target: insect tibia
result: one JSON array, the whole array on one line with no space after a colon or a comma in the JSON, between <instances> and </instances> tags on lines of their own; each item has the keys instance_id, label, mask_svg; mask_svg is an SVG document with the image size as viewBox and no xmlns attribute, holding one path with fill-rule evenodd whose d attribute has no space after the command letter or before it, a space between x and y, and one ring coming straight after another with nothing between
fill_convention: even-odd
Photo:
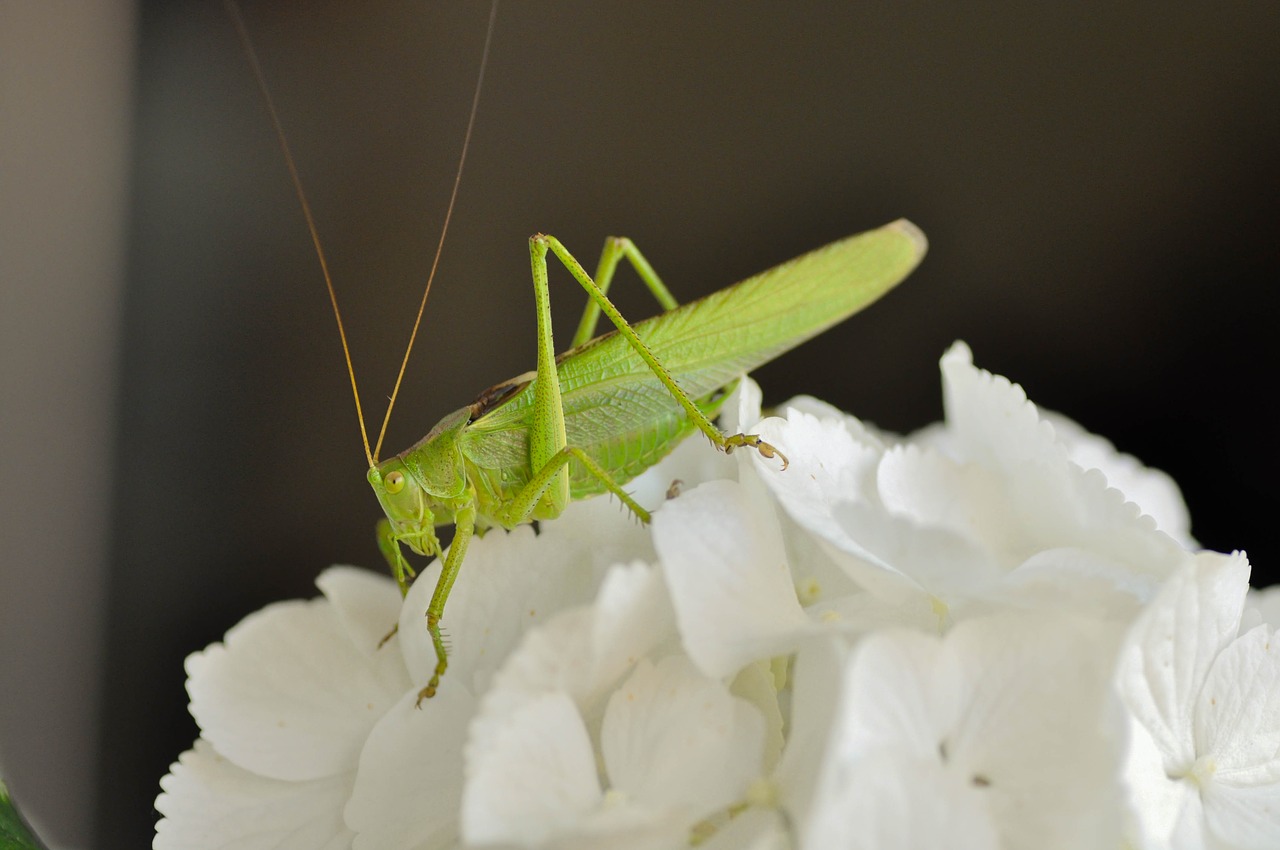
<instances>
[{"instance_id":1,"label":"insect tibia","mask_svg":"<svg viewBox=\"0 0 1280 850\"><path fill-rule=\"evenodd\" d=\"M649 518L647 512L641 513L633 508L634 500L625 500L620 497L616 497L616 494L609 494L615 496L620 510L639 522L641 525L648 524Z\"/></svg>"}]
</instances>

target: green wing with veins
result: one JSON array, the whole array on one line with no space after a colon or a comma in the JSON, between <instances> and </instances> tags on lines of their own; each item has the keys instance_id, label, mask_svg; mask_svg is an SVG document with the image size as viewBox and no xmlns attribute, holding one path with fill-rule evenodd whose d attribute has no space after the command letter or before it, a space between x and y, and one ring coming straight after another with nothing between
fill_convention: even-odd
<instances>
[{"instance_id":1,"label":"green wing with veins","mask_svg":"<svg viewBox=\"0 0 1280 850\"><path fill-rule=\"evenodd\" d=\"M922 258L927 246L922 232L902 219L884 227L835 242L707 296L633 325L636 333L678 384L710 414L724 399L716 392L733 380L837 324L879 298L909 274ZM568 445L590 453L618 482L625 482L664 457L692 428L680 407L624 338L614 330L564 353L557 359ZM528 429L532 426L533 390L531 374L520 379L489 409L480 409L464 436L463 451L482 468L510 470L517 482L528 475ZM575 498L602 492L599 482L572 463L571 488Z\"/></svg>"}]
</instances>

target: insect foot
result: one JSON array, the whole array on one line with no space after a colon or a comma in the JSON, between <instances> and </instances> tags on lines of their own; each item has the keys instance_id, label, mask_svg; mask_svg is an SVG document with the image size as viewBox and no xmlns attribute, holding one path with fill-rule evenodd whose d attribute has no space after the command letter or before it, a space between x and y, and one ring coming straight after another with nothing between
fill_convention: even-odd
<instances>
[{"instance_id":1,"label":"insect foot","mask_svg":"<svg viewBox=\"0 0 1280 850\"><path fill-rule=\"evenodd\" d=\"M419 691L415 704L415 708L421 709L423 702L435 696L440 682L440 678L444 672L445 665L439 662L431 678L426 686Z\"/></svg>"},{"instance_id":2,"label":"insect foot","mask_svg":"<svg viewBox=\"0 0 1280 850\"><path fill-rule=\"evenodd\" d=\"M754 448L765 458L779 458L782 463L781 470L787 469L789 462L786 456L775 447L761 439L756 435L738 434L725 439L724 448L725 454L731 454L734 449L744 446Z\"/></svg>"},{"instance_id":3,"label":"insect foot","mask_svg":"<svg viewBox=\"0 0 1280 850\"><path fill-rule=\"evenodd\" d=\"M447 670L448 663L446 642L440 627L440 616L429 611L426 617L428 629L437 657L437 664L427 685L419 692L415 707L420 709L422 702L435 696L441 678Z\"/></svg>"}]
</instances>

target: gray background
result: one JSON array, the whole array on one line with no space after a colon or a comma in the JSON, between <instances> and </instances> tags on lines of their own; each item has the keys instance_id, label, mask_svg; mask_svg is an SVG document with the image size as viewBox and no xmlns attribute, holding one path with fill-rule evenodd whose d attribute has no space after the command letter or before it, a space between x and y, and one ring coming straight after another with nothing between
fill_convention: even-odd
<instances>
[{"instance_id":1,"label":"gray background","mask_svg":"<svg viewBox=\"0 0 1280 850\"><path fill-rule=\"evenodd\" d=\"M632 236L680 298L691 298L839 237L905 214L929 233L932 253L916 277L872 310L759 372L768 399L809 391L890 429L911 430L941 415L937 359L954 338L967 339L980 365L1023 383L1034 401L1066 413L1182 482L1201 542L1218 549L1247 548L1264 583L1276 574L1274 390L1280 123L1280 27L1272 4L756 3L507 3L501 11L480 115L452 233L387 445L398 451L485 386L532 367L534 348L526 236L549 231L592 262L605 234ZM85 434L63 416L4 446L26 480L63 481L67 445L110 460L103 555L71 561L51 550L31 517L56 517L57 536L81 534L59 497L4 477L6 510L5 554L31 576L0 598L7 656L19 640L24 661L0 668L7 707L0 742L14 787L62 838L90 847L144 847L158 778L196 733L185 713L181 660L265 602L314 592L310 581L328 563L379 564L371 533L378 509L367 487L345 372L314 255L252 79L219 3L142 3L138 20L123 293L100 312L120 337L84 366L112 373L103 429ZM246 13L320 224L370 414L389 389L435 244L469 105L487 9L485 4L249 4ZM65 628L66 606L38 609L58 578L101 595L101 604ZM81 380L53 376L14 417L26 423L59 398L81 398ZM86 644L78 680L42 675L69 639ZM552 292L567 340L583 300L562 275ZM96 824L63 777L96 777ZM651 312L638 287L620 282L619 299L628 316ZM40 376L40 358L4 358L4 375ZM61 723L82 737L50 760ZM35 307L31 334L62 315ZM58 52L49 67L79 62L80 53Z\"/></svg>"}]
</instances>

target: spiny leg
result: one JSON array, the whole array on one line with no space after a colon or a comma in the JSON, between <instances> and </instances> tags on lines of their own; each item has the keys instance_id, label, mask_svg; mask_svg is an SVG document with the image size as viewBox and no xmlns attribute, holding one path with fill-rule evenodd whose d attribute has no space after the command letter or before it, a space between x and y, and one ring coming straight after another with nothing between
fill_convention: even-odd
<instances>
[{"instance_id":1,"label":"spiny leg","mask_svg":"<svg viewBox=\"0 0 1280 850\"><path fill-rule=\"evenodd\" d=\"M622 502L638 519L647 524L651 518L649 512L641 506L592 458L581 449L574 447L565 447L550 458L506 505L497 517L504 526L510 527L527 521L537 506L541 495L553 479L567 464L571 459L576 459L604 485L607 490L619 498Z\"/></svg>"},{"instance_id":2,"label":"spiny leg","mask_svg":"<svg viewBox=\"0 0 1280 850\"><path fill-rule=\"evenodd\" d=\"M609 236L601 253L594 280L602 295L607 295L615 272L621 258L625 256L650 291L666 312L680 306L647 260L629 238ZM576 348L594 337L601 306L593 299L589 298L571 345Z\"/></svg>"},{"instance_id":3,"label":"spiny leg","mask_svg":"<svg viewBox=\"0 0 1280 850\"><path fill-rule=\"evenodd\" d=\"M473 495L472 502L455 513L455 536L443 563L441 572L426 612L427 628L438 659L429 683L419 692L417 704L435 695L441 677L448 667L447 650L440 628L444 607L460 569L467 548L474 531L476 514ZM408 591L409 581L415 574L401 550L402 538L396 535L389 521L383 518L377 525L378 544L400 586L403 595ZM421 541L438 553L440 548L432 530L428 541ZM382 647L398 630L398 623L379 641L378 648Z\"/></svg>"},{"instance_id":4,"label":"spiny leg","mask_svg":"<svg viewBox=\"0 0 1280 850\"><path fill-rule=\"evenodd\" d=\"M467 505L455 512L455 533L426 613L428 630L437 655L437 664L427 685L418 694L417 705L435 695L441 678L448 668L447 651L440 628L445 605L458 574L475 529L476 508L473 494ZM577 459L614 494L643 522L648 523L651 517L594 459L577 447L565 447L550 458L516 496L510 500L498 518L502 524L511 527L527 520L537 506L540 498L557 474L562 471L570 459Z\"/></svg>"},{"instance_id":5,"label":"spiny leg","mask_svg":"<svg viewBox=\"0 0 1280 850\"><path fill-rule=\"evenodd\" d=\"M419 692L416 705L420 707L422 701L433 697L448 666L447 649L441 633L440 624L446 602L457 577L475 528L476 509L474 499L455 513L455 534L443 563L441 573L426 611L427 628L437 657L437 664L427 685Z\"/></svg>"},{"instance_id":6,"label":"spiny leg","mask_svg":"<svg viewBox=\"0 0 1280 850\"><path fill-rule=\"evenodd\" d=\"M546 253L549 249L587 292L591 299L608 318L683 409L691 422L718 448L728 454L738 447L756 448L765 457L782 459L784 469L788 463L785 456L769 443L762 441L757 435L739 434L727 437L721 433L690 397L681 389L665 366L655 357L628 322L586 272L581 265L555 237L539 233L530 239L536 294L540 309L546 304L549 326L549 294L541 290L549 285L546 267ZM555 379L555 407L560 408L559 385ZM554 452L547 452L534 460L546 461ZM560 428L563 433L563 411L559 410ZM558 451L565 444L563 440L554 448ZM537 469L542 465L535 461L532 468ZM567 489L568 483L565 475L563 487ZM540 359L539 374L543 373ZM549 327L546 340L550 341ZM540 338L540 358L542 353ZM554 368L554 358L550 362Z\"/></svg>"}]
</instances>

